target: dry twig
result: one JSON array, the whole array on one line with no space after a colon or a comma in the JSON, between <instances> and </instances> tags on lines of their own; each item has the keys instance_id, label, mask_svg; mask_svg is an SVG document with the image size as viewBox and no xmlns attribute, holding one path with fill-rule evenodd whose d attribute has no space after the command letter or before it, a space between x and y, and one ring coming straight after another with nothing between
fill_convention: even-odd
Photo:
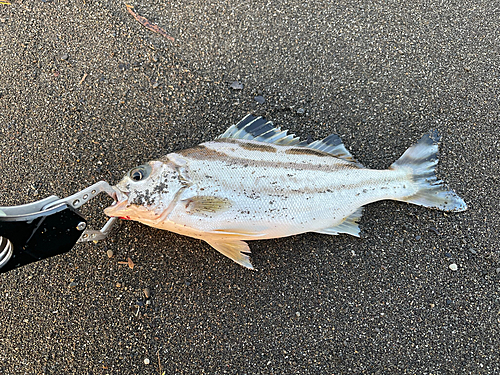
<instances>
[{"instance_id":1,"label":"dry twig","mask_svg":"<svg viewBox=\"0 0 500 375\"><path fill-rule=\"evenodd\" d=\"M148 29L161 35L165 37L169 40L173 42L175 39L166 33L166 31L159 27L159 26L152 23L146 18L137 14L133 9L135 7L131 6L133 5L125 4L127 8L129 13L140 23Z\"/></svg>"}]
</instances>

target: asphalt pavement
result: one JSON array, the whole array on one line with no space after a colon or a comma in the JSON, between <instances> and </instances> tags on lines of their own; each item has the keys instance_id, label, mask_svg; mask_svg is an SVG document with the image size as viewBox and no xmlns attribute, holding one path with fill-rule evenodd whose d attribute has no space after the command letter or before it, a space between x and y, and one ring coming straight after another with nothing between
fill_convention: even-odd
<instances>
[{"instance_id":1,"label":"asphalt pavement","mask_svg":"<svg viewBox=\"0 0 500 375\"><path fill-rule=\"evenodd\" d=\"M361 223L362 238L310 234L251 243L255 271L245 270L203 242L131 222L123 222L106 242L78 244L71 252L0 275L0 374L500 374L500 252L499 241L500 7L493 1L319 1L178 0L174 2L134 1L134 12L161 28L164 34L148 29L135 19L122 2L102 0L0 0L0 206L27 203L50 195L67 196L102 179L115 184L130 168L154 158L213 139L248 113L263 116L300 137L316 139L336 132L359 161L369 168L386 168L431 128L442 134L439 176L469 204L466 212L450 214L397 202L379 202L366 207ZM82 210L96 228L105 221L102 211L112 200L103 196Z\"/></svg>"}]
</instances>

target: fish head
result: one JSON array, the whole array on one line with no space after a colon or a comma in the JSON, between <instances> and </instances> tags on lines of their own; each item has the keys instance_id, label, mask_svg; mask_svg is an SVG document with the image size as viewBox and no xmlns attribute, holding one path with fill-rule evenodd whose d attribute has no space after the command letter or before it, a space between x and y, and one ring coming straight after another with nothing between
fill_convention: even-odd
<instances>
[{"instance_id":1,"label":"fish head","mask_svg":"<svg viewBox=\"0 0 500 375\"><path fill-rule=\"evenodd\" d=\"M156 161L152 161L131 169L113 188L116 194L116 201L104 210L105 214L111 217L119 217L124 219L141 221L146 220L154 220L160 217L165 217L166 211L170 211L179 195L179 193L185 186L176 165L170 162Z\"/></svg>"}]
</instances>

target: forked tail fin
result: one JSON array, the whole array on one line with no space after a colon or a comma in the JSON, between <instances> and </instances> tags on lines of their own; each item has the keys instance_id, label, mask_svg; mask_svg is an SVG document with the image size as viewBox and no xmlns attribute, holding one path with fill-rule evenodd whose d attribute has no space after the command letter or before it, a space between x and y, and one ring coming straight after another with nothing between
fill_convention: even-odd
<instances>
[{"instance_id":1,"label":"forked tail fin","mask_svg":"<svg viewBox=\"0 0 500 375\"><path fill-rule=\"evenodd\" d=\"M390 167L390 169L411 168L413 171L413 180L419 187L418 193L400 200L410 203L420 205L445 211L463 211L467 209L467 205L454 191L450 190L442 180L438 180L435 173L435 169L438 162L438 148L439 136L437 131L432 131L428 134L425 134L416 144L411 147L395 162Z\"/></svg>"}]
</instances>

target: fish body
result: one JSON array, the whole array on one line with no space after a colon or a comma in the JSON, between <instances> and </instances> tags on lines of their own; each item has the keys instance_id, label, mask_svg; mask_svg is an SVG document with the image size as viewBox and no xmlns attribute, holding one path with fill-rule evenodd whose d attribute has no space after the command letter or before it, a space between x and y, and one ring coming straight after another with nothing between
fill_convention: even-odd
<instances>
[{"instance_id":1,"label":"fish body","mask_svg":"<svg viewBox=\"0 0 500 375\"><path fill-rule=\"evenodd\" d=\"M434 172L437 161L437 133L426 134L387 170L375 170L366 168L353 159L336 134L310 144L272 126L270 122L249 115L228 130L217 139L164 157L133 169L115 186L118 203L106 209L105 214L138 221L150 226L205 240L216 249L245 267L252 268L249 258L250 249L245 241L282 237L308 232L315 232L334 235L344 232L359 237L358 222L362 214L362 207L372 202L389 199L403 201L448 211L462 211L466 209L464 201L437 179Z\"/></svg>"}]
</instances>

